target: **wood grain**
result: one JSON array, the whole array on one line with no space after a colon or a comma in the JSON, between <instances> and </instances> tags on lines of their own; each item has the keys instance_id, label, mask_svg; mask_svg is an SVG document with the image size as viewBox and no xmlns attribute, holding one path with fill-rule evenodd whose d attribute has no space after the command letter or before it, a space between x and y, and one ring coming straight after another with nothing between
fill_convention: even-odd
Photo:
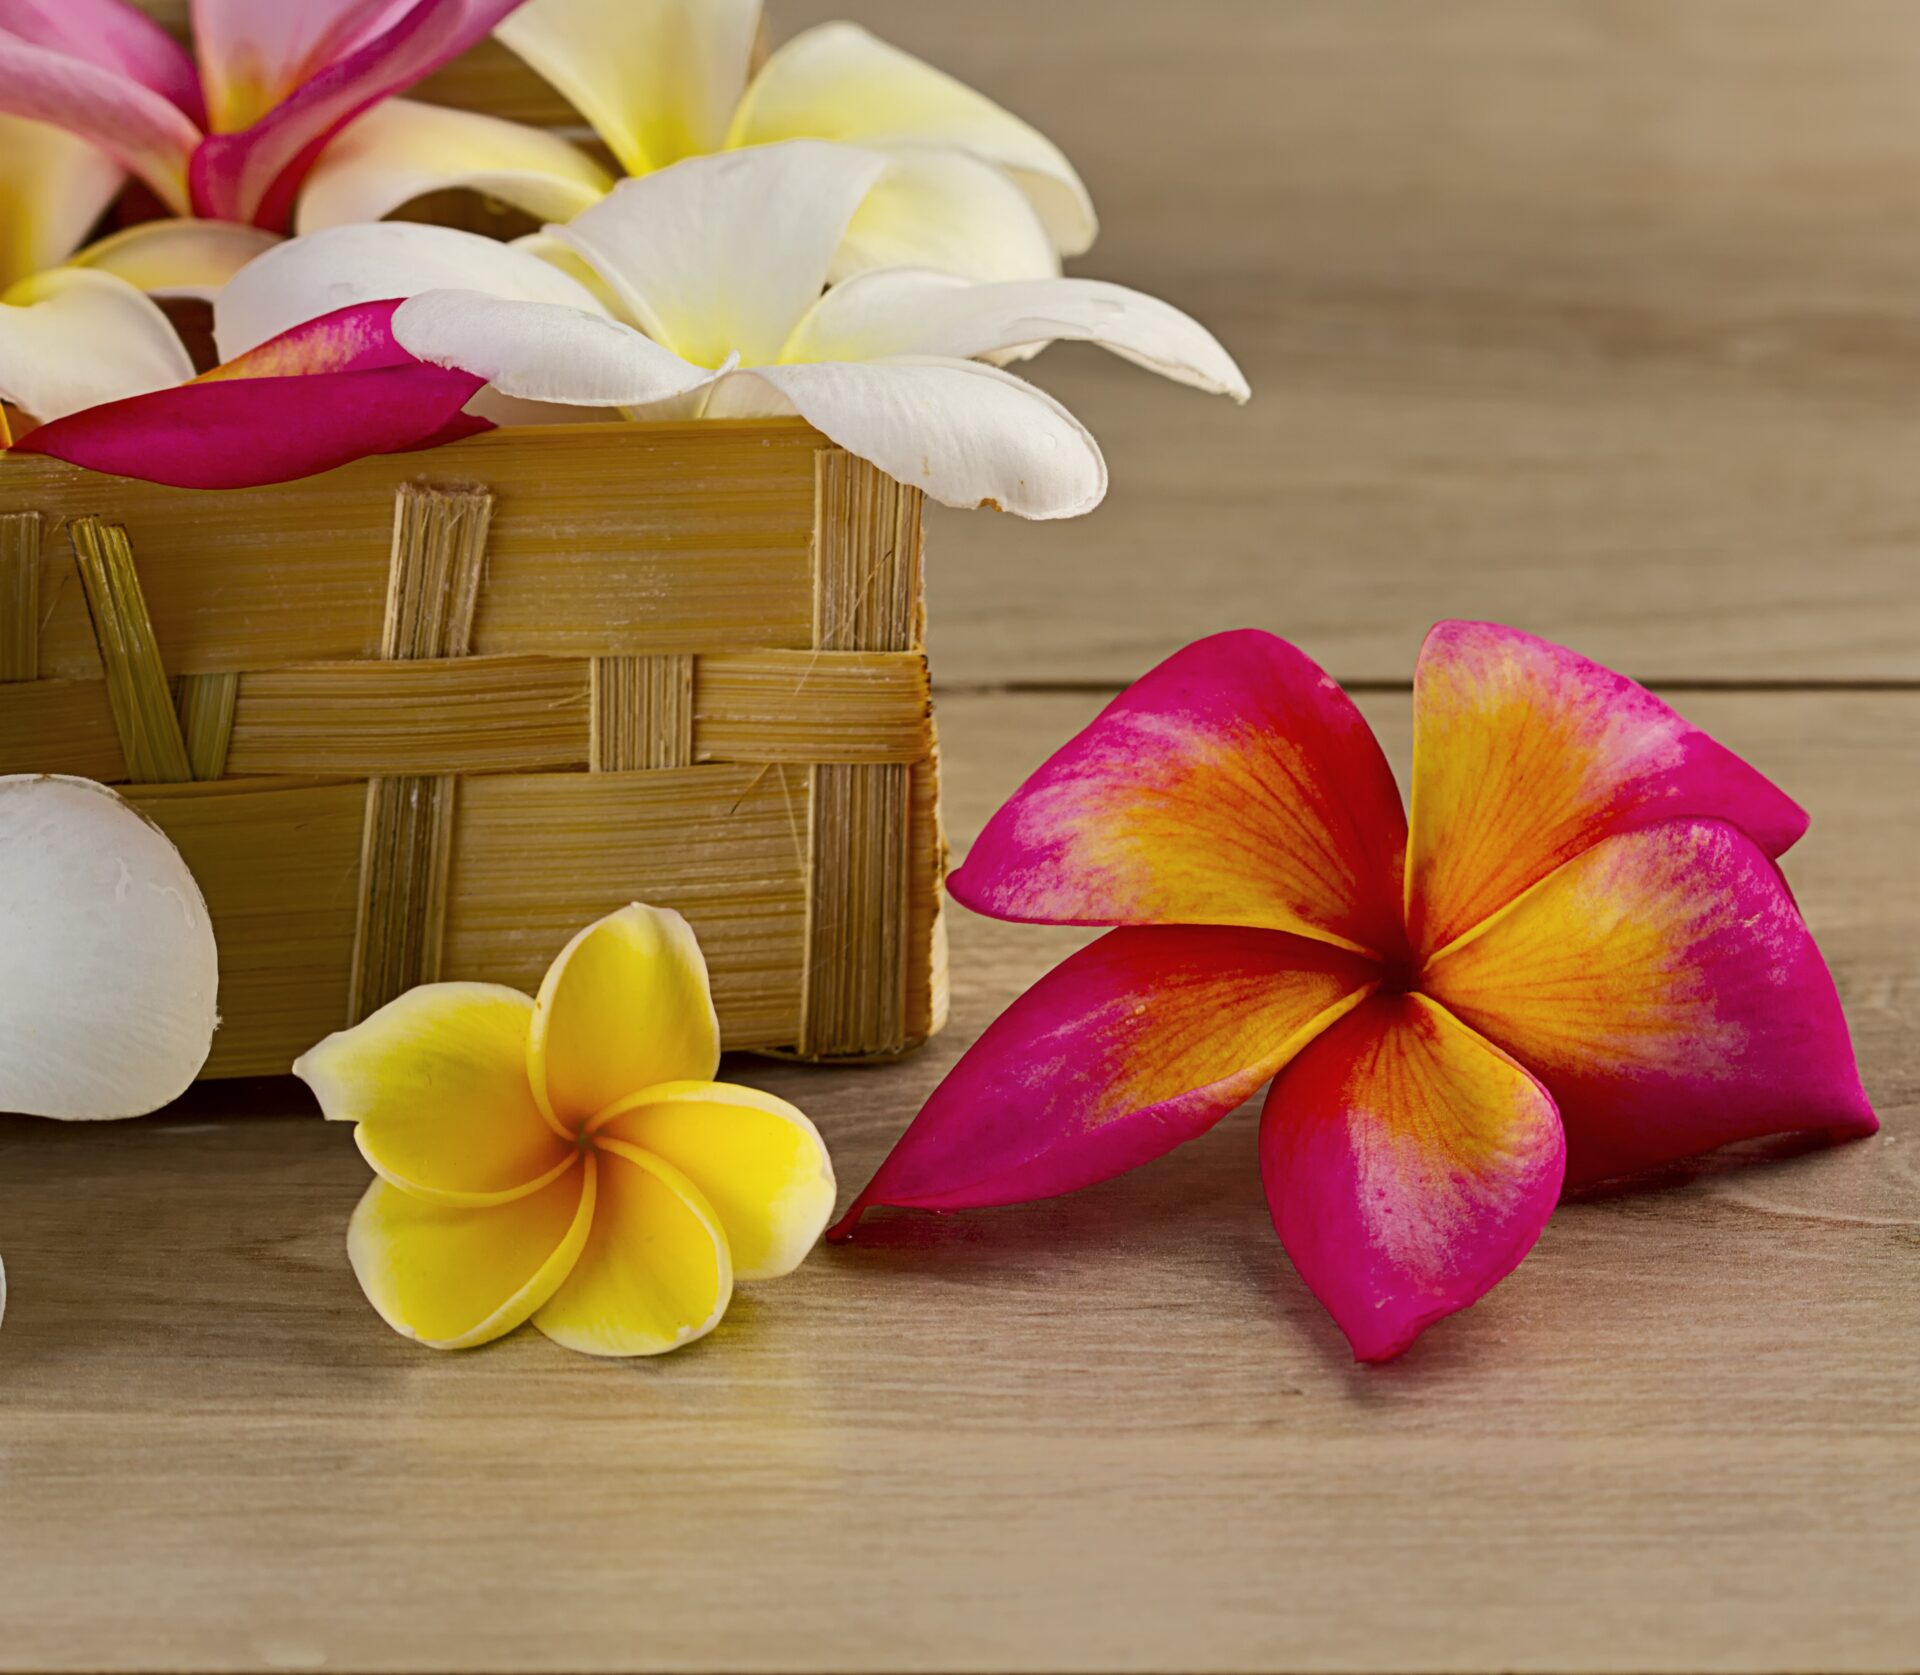
<instances>
[{"instance_id":1,"label":"wood grain","mask_svg":"<svg viewBox=\"0 0 1920 1675\"><path fill-rule=\"evenodd\" d=\"M1252 1161L1250 1112L1140 1174L1055 1203L947 1219L895 1216L739 1304L713 1340L660 1363L610 1369L525 1336L460 1360L411 1349L371 1318L340 1252L365 1165L284 1083L210 1088L162 1119L95 1132L0 1121L0 1237L14 1291L0 1347L0 1670L1910 1670L1920 1660L1920 909L1920 473L1920 8L1895 0L1219 0L773 0L774 37L850 15L1034 116L1083 166L1107 225L1083 271L1143 286L1199 313L1244 360L1258 394L1242 412L1083 351L1055 350L1030 369L1096 429L1115 469L1108 506L1074 525L930 513L932 628L949 827L959 841L1118 684L1193 636L1245 621L1277 628L1347 680L1399 685L1433 619L1482 614L1550 633L1649 680L1815 811L1787 872L1833 966L1885 1133L1843 1149L1752 1146L1566 1205L1513 1279L1388 1369L1357 1369L1273 1240ZM851 1194L957 1054L1077 937L953 915L953 1028L914 1059L861 1071L735 1064L817 1116ZM552 123L566 113L504 55L484 48L425 91ZM768 801L768 904L805 958L785 804ZM564 927L531 899L515 967L533 976ZM71 599L53 599L48 672L82 674ZM1362 704L1404 767L1407 696L1383 689ZM48 721L118 748L95 700L76 690ZM727 554L646 556L679 591ZM766 502L766 539L788 541L803 494ZM527 844L541 837L538 775L521 782ZM919 776L916 845L938 842ZM595 623L576 656L622 651ZM786 647L809 643L798 595Z\"/></svg>"},{"instance_id":2,"label":"wood grain","mask_svg":"<svg viewBox=\"0 0 1920 1675\"><path fill-rule=\"evenodd\" d=\"M1388 1369L1358 1369L1274 1242L1253 1166L1251 1111L1144 1172L1055 1203L944 1219L891 1214L784 1282L745 1295L713 1340L663 1361L620 1368L573 1358L529 1334L468 1358L435 1357L390 1335L359 1298L340 1245L366 1166L287 1083L208 1088L162 1119L99 1131L0 1121L0 1226L14 1290L0 1355L0 1669L1402 1669L1907 1669L1920 1636L1919 1417L1920 1075L1914 1064L1920 896L1905 837L1920 820L1920 696L1690 695L1685 707L1818 811L1788 871L1834 965L1886 1134L1839 1150L1762 1145L1567 1206L1514 1278ZM909 1062L840 1072L739 1061L728 1072L799 1099L824 1127L850 1195L965 1041L1076 937L956 916L956 1028ZM960 838L1098 702L1094 697L956 697L943 711L952 818ZM1405 697L1364 701L1397 763L1408 753Z\"/></svg>"}]
</instances>

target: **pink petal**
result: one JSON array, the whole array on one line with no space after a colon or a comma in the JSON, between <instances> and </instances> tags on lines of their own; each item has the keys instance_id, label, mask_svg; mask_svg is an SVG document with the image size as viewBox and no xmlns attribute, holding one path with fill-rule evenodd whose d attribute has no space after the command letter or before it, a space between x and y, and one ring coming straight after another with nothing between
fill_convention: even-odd
<instances>
[{"instance_id":1,"label":"pink petal","mask_svg":"<svg viewBox=\"0 0 1920 1675\"><path fill-rule=\"evenodd\" d=\"M307 477L370 455L434 447L493 427L461 410L484 384L479 377L420 364L393 343L389 322L399 303L390 301L348 308L298 328L183 386L89 409L34 430L14 446L18 452L43 454L106 473L186 488L225 489L255 487Z\"/></svg>"},{"instance_id":2,"label":"pink petal","mask_svg":"<svg viewBox=\"0 0 1920 1675\"><path fill-rule=\"evenodd\" d=\"M195 155L190 170L196 213L285 230L301 183L329 141L347 122L380 100L405 90L484 38L523 0L420 0L404 16L317 73L245 131L208 137Z\"/></svg>"},{"instance_id":3,"label":"pink petal","mask_svg":"<svg viewBox=\"0 0 1920 1675\"><path fill-rule=\"evenodd\" d=\"M211 116L210 132L234 132L249 127L305 81L394 25L413 8L414 0L200 0L192 0L193 37Z\"/></svg>"},{"instance_id":4,"label":"pink petal","mask_svg":"<svg viewBox=\"0 0 1920 1675\"><path fill-rule=\"evenodd\" d=\"M1425 971L1422 988L1538 1073L1559 1103L1568 1135L1568 1177L1576 1184L1656 1165L1741 1139L1804 1129L1859 1136L1879 1126L1860 1083L1846 1024L1830 975L1774 864L1747 834L1720 822L1682 821L1606 839L1561 868Z\"/></svg>"},{"instance_id":5,"label":"pink petal","mask_svg":"<svg viewBox=\"0 0 1920 1675\"><path fill-rule=\"evenodd\" d=\"M186 178L188 161L201 138L199 128L168 98L115 69L74 57L0 29L0 113L41 121L84 138L147 182L171 209L184 214L188 199Z\"/></svg>"},{"instance_id":6,"label":"pink petal","mask_svg":"<svg viewBox=\"0 0 1920 1675\"><path fill-rule=\"evenodd\" d=\"M1202 1133L1259 1089L1305 1042L1355 1001L1377 974L1370 963L1327 945L1269 931L1220 928L1155 927L1118 929L1065 961L1004 1013L956 1065L831 1236L846 1239L865 1210L880 1204L945 1210L1020 1202L1064 1193L1125 1172Z\"/></svg>"},{"instance_id":7,"label":"pink petal","mask_svg":"<svg viewBox=\"0 0 1920 1675\"><path fill-rule=\"evenodd\" d=\"M1405 822L1395 784L1377 743L1353 703L1321 669L1289 644L1261 631L1221 634L1188 647L1145 676L1033 776L990 823L950 885L956 900L995 918L1041 922L1235 924L1291 931L1392 957L1404 947L1399 901Z\"/></svg>"},{"instance_id":8,"label":"pink petal","mask_svg":"<svg viewBox=\"0 0 1920 1675\"><path fill-rule=\"evenodd\" d=\"M1407 887L1410 933L1418 951L1437 952L1558 866L1608 835L1677 818L1721 818L1745 829L1769 856L1784 853L1806 830L1806 814L1765 778L1638 685L1568 650L1512 629L1484 623L1446 622L1433 629L1421 652L1415 679L1415 744Z\"/></svg>"},{"instance_id":9,"label":"pink petal","mask_svg":"<svg viewBox=\"0 0 1920 1675\"><path fill-rule=\"evenodd\" d=\"M168 99L196 123L204 123L204 107L199 78L192 57L165 29L123 0L0 0L0 32L122 74Z\"/></svg>"},{"instance_id":10,"label":"pink petal","mask_svg":"<svg viewBox=\"0 0 1920 1675\"><path fill-rule=\"evenodd\" d=\"M1524 1069L1422 995L1373 998L1319 1037L1278 1079L1262 1112L1260 1162L1274 1223L1301 1277L1332 1315L1361 1361L1383 1361L1399 1355L1431 1324L1470 1305L1513 1270L1537 1241L1560 1192L1565 1149L1552 1098Z\"/></svg>"}]
</instances>

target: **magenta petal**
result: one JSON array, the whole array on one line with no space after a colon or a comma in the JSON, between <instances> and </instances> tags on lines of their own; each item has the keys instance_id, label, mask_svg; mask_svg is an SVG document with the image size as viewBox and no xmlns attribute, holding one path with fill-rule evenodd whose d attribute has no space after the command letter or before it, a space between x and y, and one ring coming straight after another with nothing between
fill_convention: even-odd
<instances>
[{"instance_id":1,"label":"magenta petal","mask_svg":"<svg viewBox=\"0 0 1920 1675\"><path fill-rule=\"evenodd\" d=\"M955 898L978 912L1003 919L1080 924L1228 924L1265 927L1323 938L1391 957L1404 947L1400 901L1406 823L1391 772L1365 720L1331 678L1294 647L1264 632L1242 631L1214 636L1184 649L1142 678L1032 776L990 823L949 885Z\"/></svg>"},{"instance_id":2,"label":"magenta petal","mask_svg":"<svg viewBox=\"0 0 1920 1675\"><path fill-rule=\"evenodd\" d=\"M32 43L122 74L168 99L197 124L204 124L204 107L199 79L191 56L162 27L123 0L0 0L0 30Z\"/></svg>"},{"instance_id":3,"label":"magenta petal","mask_svg":"<svg viewBox=\"0 0 1920 1675\"><path fill-rule=\"evenodd\" d=\"M274 230L286 230L301 183L328 142L356 116L384 98L400 93L483 39L525 0L422 0L389 27L319 73L244 132L209 136L193 157L190 174L194 206L200 215L250 222Z\"/></svg>"},{"instance_id":4,"label":"magenta petal","mask_svg":"<svg viewBox=\"0 0 1920 1675\"><path fill-rule=\"evenodd\" d=\"M16 452L46 454L93 470L182 488L239 489L285 482L330 470L368 455L412 450L473 429L450 430L483 381L465 374L417 364L359 372L204 381L90 409L37 429L16 444Z\"/></svg>"},{"instance_id":5,"label":"magenta petal","mask_svg":"<svg viewBox=\"0 0 1920 1675\"><path fill-rule=\"evenodd\" d=\"M1422 985L1453 1012L1525 1063L1553 1092L1567 1128L1569 1181L1577 1184L1654 1166L1738 1140L1799 1130L1860 1136L1879 1126L1859 1079L1847 1025L1828 970L1776 867L1746 833L1719 822L1682 821L1608 838L1560 868L1425 971Z\"/></svg>"},{"instance_id":6,"label":"magenta petal","mask_svg":"<svg viewBox=\"0 0 1920 1675\"><path fill-rule=\"evenodd\" d=\"M1561 1127L1551 1097L1526 1070L1423 996L1373 998L1321 1035L1277 1080L1262 1114L1260 1144L1262 1172L1276 1228L1301 1277L1335 1319L1361 1361L1388 1360L1405 1350L1429 1325L1475 1302L1517 1266L1537 1240L1559 1197L1565 1153Z\"/></svg>"},{"instance_id":7,"label":"magenta petal","mask_svg":"<svg viewBox=\"0 0 1920 1675\"><path fill-rule=\"evenodd\" d=\"M1326 945L1276 932L1225 928L1153 927L1117 930L1065 961L999 1017L949 1074L832 1235L845 1239L866 1209L880 1204L942 1210L1005 1204L1058 1195L1125 1172L1202 1133L1250 1096L1378 975L1370 963Z\"/></svg>"}]
</instances>

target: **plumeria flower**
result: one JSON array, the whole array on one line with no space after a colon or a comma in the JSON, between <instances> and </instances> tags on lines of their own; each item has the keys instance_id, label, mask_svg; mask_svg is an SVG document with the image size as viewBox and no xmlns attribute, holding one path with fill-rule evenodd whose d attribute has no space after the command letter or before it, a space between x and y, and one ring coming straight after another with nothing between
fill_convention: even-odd
<instances>
[{"instance_id":1,"label":"plumeria flower","mask_svg":"<svg viewBox=\"0 0 1920 1675\"><path fill-rule=\"evenodd\" d=\"M1118 286L1078 278L981 284L923 270L879 270L824 292L836 248L888 165L879 154L822 142L798 141L720 157L697 158L621 186L608 200L546 235L566 271L533 248L501 244L447 229L396 224L336 229L280 245L241 271L215 303L216 336L222 355L238 355L314 314L378 298L409 298L392 318L395 341L418 359L486 379L494 395L553 411L619 408L644 416L754 417L797 413L849 451L953 506L995 505L1030 518L1073 516L1097 506L1107 487L1106 465L1090 433L1053 398L983 359L1060 340L1089 340L1178 382L1245 401L1248 385L1229 355L1203 327L1167 304Z\"/></svg>"},{"instance_id":2,"label":"plumeria flower","mask_svg":"<svg viewBox=\"0 0 1920 1675\"><path fill-rule=\"evenodd\" d=\"M362 112L417 82L487 36L520 0L193 0L198 65L167 33L123 0L0 0L0 115L59 129L146 184L171 213L286 229L298 191L328 141ZM58 203L51 180L14 212L27 223L8 235L39 253L36 268L56 259L57 231L84 225L110 199L106 171L67 145L47 153L53 167L77 188L71 203Z\"/></svg>"},{"instance_id":3,"label":"plumeria flower","mask_svg":"<svg viewBox=\"0 0 1920 1675\"><path fill-rule=\"evenodd\" d=\"M1120 927L1065 962L997 1020L952 1072L835 1232L844 1237L874 1204L949 1210L1043 1198L1112 1177L1203 1133L1271 1079L1258 1141L1267 1196L1285 1249L1363 1361L1397 1356L1430 1324L1474 1302L1526 1256L1566 1185L1626 1174L1745 1138L1805 1129L1852 1137L1875 1130L1832 981L1774 862L1806 829L1806 815L1762 776L1635 684L1555 645L1494 625L1450 621L1433 630L1418 659L1410 821L1380 748L1347 695L1294 647L1261 632L1228 633L1187 648L1141 680L1036 773L990 823L950 887L964 905L1005 920Z\"/></svg>"},{"instance_id":4,"label":"plumeria flower","mask_svg":"<svg viewBox=\"0 0 1920 1675\"><path fill-rule=\"evenodd\" d=\"M727 1309L735 1282L779 1278L795 1269L816 1244L834 1203L835 1183L827 1150L808 1118L782 1099L716 1081L720 1034L695 934L677 913L633 905L581 931L553 963L535 1000L508 988L465 982L415 988L353 1029L328 1038L294 1065L330 1119L355 1122L358 1146L377 1175L349 1225L349 1257L370 1303L398 1333L439 1349L475 1348L530 1321L555 1342L588 1354L627 1357L669 1352L711 1332Z\"/></svg>"},{"instance_id":5,"label":"plumeria flower","mask_svg":"<svg viewBox=\"0 0 1920 1675\"><path fill-rule=\"evenodd\" d=\"M420 362L395 343L390 325L398 304L388 302L343 309L306 323L187 383L77 411L31 430L13 443L15 451L57 457L101 472L199 489L243 488L282 482L325 471L369 455L429 448L488 430L492 422L463 411L481 390L482 379ZM44 387L57 388L69 376L49 349L55 335L42 339L22 334ZM61 283L86 294L87 283L120 284L99 275L64 269ZM70 319L62 327L80 331L85 320ZM9 328L4 310L0 310L0 335Z\"/></svg>"},{"instance_id":6,"label":"plumeria flower","mask_svg":"<svg viewBox=\"0 0 1920 1675\"><path fill-rule=\"evenodd\" d=\"M849 23L825 24L794 37L751 74L762 18L761 0L531 0L503 21L497 35L579 109L628 176L643 176L694 156L806 137L850 142L887 155L890 165L832 257L833 280L876 267L923 266L993 281L1057 275L1060 255L1083 254L1098 228L1087 189L1059 149L1036 130L968 87ZM379 220L422 193L456 187L474 188L545 220L564 221L604 196L613 181L579 151L546 133L469 114L396 101L369 114L338 140L318 165L299 210L299 230Z\"/></svg>"}]
</instances>

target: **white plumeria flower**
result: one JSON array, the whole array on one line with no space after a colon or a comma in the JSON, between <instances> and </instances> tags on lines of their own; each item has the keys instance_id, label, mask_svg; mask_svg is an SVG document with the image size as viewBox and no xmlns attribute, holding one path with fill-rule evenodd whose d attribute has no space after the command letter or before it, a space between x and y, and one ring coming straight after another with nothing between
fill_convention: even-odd
<instances>
[{"instance_id":1,"label":"white plumeria flower","mask_svg":"<svg viewBox=\"0 0 1920 1675\"><path fill-rule=\"evenodd\" d=\"M1058 274L1060 256L1084 254L1096 237L1097 222L1087 189L1058 147L1022 120L953 78L849 23L830 23L795 36L752 73L762 0L529 0L498 25L497 36L576 106L628 176L640 177L695 156L808 137L857 144L888 156L889 169L849 226L828 270L834 281L874 267L921 265L992 281ZM545 220L565 221L604 196L613 181L595 162L549 133L466 113L395 100L362 117L321 157L297 211L300 232L381 219L425 192L460 187L482 191Z\"/></svg>"},{"instance_id":2,"label":"white plumeria flower","mask_svg":"<svg viewBox=\"0 0 1920 1675\"><path fill-rule=\"evenodd\" d=\"M87 780L27 775L0 777L0 994L0 1112L76 1120L126 1118L152 1112L183 1094L206 1062L216 1022L217 955L209 911L183 858L163 833L111 790Z\"/></svg>"},{"instance_id":3,"label":"white plumeria flower","mask_svg":"<svg viewBox=\"0 0 1920 1675\"><path fill-rule=\"evenodd\" d=\"M682 163L632 182L547 238L573 265L565 274L535 252L442 229L393 224L325 232L278 247L241 272L216 303L216 335L223 358L232 358L302 321L355 303L409 297L393 318L396 340L421 360L486 378L494 391L522 402L730 418L798 414L850 452L951 506L993 505L1035 519L1089 512L1106 493L1106 464L1089 432L1053 398L983 359L1063 340L1091 341L1186 385L1246 401L1250 390L1230 355L1201 325L1165 303L1119 286L1075 278L975 284L928 270L876 270L822 294L843 235L888 167L883 155L839 145L799 141Z\"/></svg>"}]
</instances>

